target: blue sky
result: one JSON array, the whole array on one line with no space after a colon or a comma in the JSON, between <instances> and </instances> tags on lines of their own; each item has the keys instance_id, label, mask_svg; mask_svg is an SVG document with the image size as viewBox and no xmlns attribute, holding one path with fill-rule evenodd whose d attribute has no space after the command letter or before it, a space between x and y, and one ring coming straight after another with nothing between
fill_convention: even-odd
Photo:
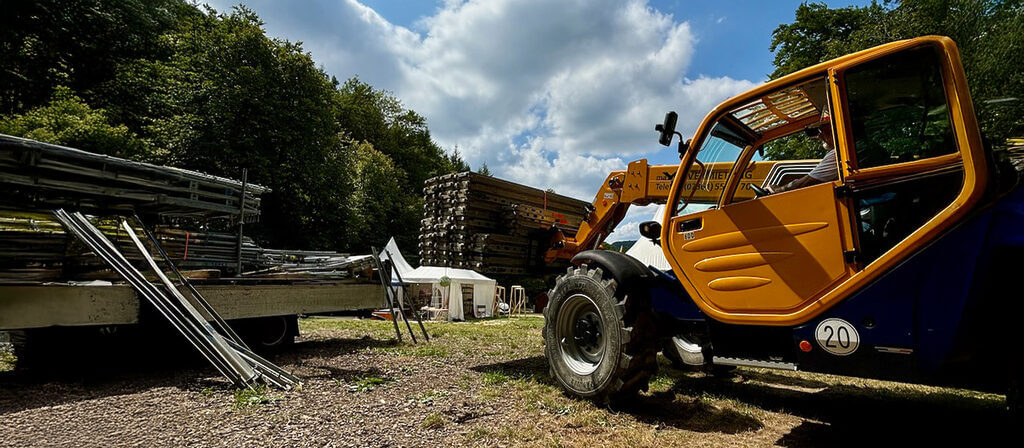
<instances>
[{"instance_id":1,"label":"blue sky","mask_svg":"<svg viewBox=\"0 0 1024 448\"><path fill-rule=\"evenodd\" d=\"M658 146L653 128L669 109L680 112L679 130L689 137L706 112L723 100L762 83L772 69L771 32L778 24L792 21L798 1L569 0L292 0L241 0L260 15L270 36L300 42L326 72L342 80L355 76L372 85L392 92L407 106L424 116L435 140L445 149L457 148L474 170L485 163L499 177L590 201L609 171L624 168L629 161L645 157L653 163L677 163L675 149ZM636 224L653 211L633 209L610 240L637 238ZM210 0L214 8L225 12L240 0ZM827 1L833 7L868 4L862 1Z\"/></svg>"},{"instance_id":2,"label":"blue sky","mask_svg":"<svg viewBox=\"0 0 1024 448\"><path fill-rule=\"evenodd\" d=\"M708 1L659 0L649 2L654 8L690 22L699 38L697 45L698 57L693 60L692 72L708 75L728 75L741 79L755 79L763 77L772 71L773 54L768 51L771 33L778 24L792 22L796 8L802 1L787 0L765 1ZM432 15L444 2L438 1L404 0L368 0L361 2L376 11L392 23L416 30L416 20ZM870 5L871 0L850 0L846 1L825 1L833 7Z\"/></svg>"}]
</instances>

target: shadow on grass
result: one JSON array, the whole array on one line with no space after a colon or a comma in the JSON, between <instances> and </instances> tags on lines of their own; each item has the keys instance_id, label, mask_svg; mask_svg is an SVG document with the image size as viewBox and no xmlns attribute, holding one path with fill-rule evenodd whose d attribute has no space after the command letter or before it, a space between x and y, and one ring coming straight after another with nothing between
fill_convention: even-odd
<instances>
[{"instance_id":1,"label":"shadow on grass","mask_svg":"<svg viewBox=\"0 0 1024 448\"><path fill-rule=\"evenodd\" d=\"M533 357L519 359L497 363L481 365L470 368L470 370L482 373L492 373L505 375L509 378L517 378L531 380L541 384L552 385L557 385L548 373L548 365L545 356L535 356Z\"/></svg>"},{"instance_id":2,"label":"shadow on grass","mask_svg":"<svg viewBox=\"0 0 1024 448\"><path fill-rule=\"evenodd\" d=\"M730 409L720 409L700 399L690 400L680 399L674 392L658 392L648 397L640 397L632 402L617 406L614 410L628 413L639 421L654 425L667 426L685 430L705 433L714 432L728 434L735 434L758 430L764 427L761 421L752 416Z\"/></svg>"},{"instance_id":3,"label":"shadow on grass","mask_svg":"<svg viewBox=\"0 0 1024 448\"><path fill-rule=\"evenodd\" d=\"M709 376L683 377L673 386L672 391L688 395L706 394L736 400L770 411L794 415L809 420L804 422L777 441L777 445L793 447L814 446L862 446L870 444L905 442L948 444L955 441L995 440L1005 434L1008 424L1000 401L931 390L920 390L909 387L865 387L809 383L780 375L741 371L735 379L717 379ZM822 390L809 392L747 382L744 377L771 384L817 388Z\"/></svg>"},{"instance_id":4,"label":"shadow on grass","mask_svg":"<svg viewBox=\"0 0 1024 448\"><path fill-rule=\"evenodd\" d=\"M763 427L762 423L753 417L730 409L719 409L701 400L680 400L671 392L661 392L648 397L643 396L627 403L617 404L611 411L626 413L647 424L665 426L699 432L717 432L732 434L757 430ZM477 366L470 369L481 373L499 374L509 378L522 379L545 385L558 387L557 382L550 377L546 360L542 355L528 358Z\"/></svg>"},{"instance_id":5,"label":"shadow on grass","mask_svg":"<svg viewBox=\"0 0 1024 448\"><path fill-rule=\"evenodd\" d=\"M735 371L720 375L718 378L723 381L728 381L734 378L739 377L745 380L750 380L777 385L798 387L809 389L823 389L829 387L828 383L812 379L795 377L782 375L768 371L761 371L743 370L741 371Z\"/></svg>"},{"instance_id":6,"label":"shadow on grass","mask_svg":"<svg viewBox=\"0 0 1024 448\"><path fill-rule=\"evenodd\" d=\"M858 446L899 443L948 445L952 442L972 442L996 440L1006 435L1008 424L1002 402L994 399L904 385L860 386L828 383L814 379L798 378L773 373L741 369L733 377L717 378L710 375L670 372L672 384L669 390L638 397L631 402L618 404L611 410L629 415L644 423L706 433L738 434L762 429L766 425L755 416L738 410L716 406L702 397L730 399L772 412L794 415L806 420L777 441L777 445L791 447L820 446ZM476 372L498 374L558 387L556 382L549 377L547 362L543 356L527 358L473 367Z\"/></svg>"},{"instance_id":7,"label":"shadow on grass","mask_svg":"<svg viewBox=\"0 0 1024 448\"><path fill-rule=\"evenodd\" d=\"M28 366L19 366L14 371L0 372L0 415L36 408L53 406L120 395L128 395L159 387L175 387L182 390L200 392L205 389L222 390L233 390L232 386L178 335L164 339L134 340L111 340L99 345L83 346L69 343L61 347L46 347L53 350L35 353L36 361ZM360 351L372 347L389 347L397 345L394 340L377 340L363 337L359 339L321 339L299 342L281 353L265 355L268 359L303 378L326 378L347 381L381 374L376 369L358 370L345 370L322 365L322 359Z\"/></svg>"}]
</instances>

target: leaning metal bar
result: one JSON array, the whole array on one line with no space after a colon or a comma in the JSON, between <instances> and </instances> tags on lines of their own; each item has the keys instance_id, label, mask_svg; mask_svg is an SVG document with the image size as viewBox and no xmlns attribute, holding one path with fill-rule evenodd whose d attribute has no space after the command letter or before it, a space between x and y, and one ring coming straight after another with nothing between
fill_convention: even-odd
<instances>
[{"instance_id":1,"label":"leaning metal bar","mask_svg":"<svg viewBox=\"0 0 1024 448\"><path fill-rule=\"evenodd\" d=\"M229 340L228 344L238 351L240 355L261 371L268 380L275 381L281 388L288 389L292 386L301 386L302 382L299 378L253 352L247 348Z\"/></svg>"},{"instance_id":2,"label":"leaning metal bar","mask_svg":"<svg viewBox=\"0 0 1024 448\"><path fill-rule=\"evenodd\" d=\"M397 322L397 318L389 290L389 286L384 278L382 264L376 251L376 248L371 246L371 255L378 270L378 276L385 290L385 296L389 311L391 314L392 320L399 344L402 342L402 336Z\"/></svg>"},{"instance_id":3,"label":"leaning metal bar","mask_svg":"<svg viewBox=\"0 0 1024 448\"><path fill-rule=\"evenodd\" d=\"M193 297L207 313L212 316L219 330L231 340L244 348L250 349L241 338L224 320L183 274L179 271L153 233L149 231L139 216L135 215L134 217L142 230L152 243L166 264L188 290Z\"/></svg>"},{"instance_id":4,"label":"leaning metal bar","mask_svg":"<svg viewBox=\"0 0 1024 448\"><path fill-rule=\"evenodd\" d=\"M415 309L413 305L409 305L410 309L412 310L415 317L424 336L426 341L430 340L428 333L426 331L422 321L421 315L417 309ZM393 268L393 271L398 280L399 283L404 286L405 284L397 268ZM387 255L389 260L394 260L393 256L385 248L384 252Z\"/></svg>"},{"instance_id":5,"label":"leaning metal bar","mask_svg":"<svg viewBox=\"0 0 1024 448\"><path fill-rule=\"evenodd\" d=\"M57 218L73 233L133 286L139 294L150 302L189 342L195 348L224 376L237 385L243 384L240 377L236 377L222 361L215 356L211 347L207 346L206 341L197 334L198 329L189 327L177 313L159 300L160 294L137 270L128 263L104 236L99 240L95 239L98 232L90 232L87 228L96 229L86 220L82 223L61 208L53 212Z\"/></svg>"},{"instance_id":6,"label":"leaning metal bar","mask_svg":"<svg viewBox=\"0 0 1024 448\"><path fill-rule=\"evenodd\" d=\"M409 322L407 315L404 310L402 301L398 297L397 289L392 284L392 279L391 274L394 270L392 261L388 259L388 263L380 263L384 268L381 275L386 278L387 286L387 291L392 298L392 302L397 304L397 308L414 344L418 343L414 332Z\"/></svg>"},{"instance_id":7,"label":"leaning metal bar","mask_svg":"<svg viewBox=\"0 0 1024 448\"><path fill-rule=\"evenodd\" d=\"M224 337L218 333L210 324L188 301L161 270L126 220L122 220L122 226L145 260L169 292L178 302L192 320L200 325L217 350L231 366L237 372L248 382L252 381L257 375L250 365L241 358L236 351L227 344Z\"/></svg>"},{"instance_id":8,"label":"leaning metal bar","mask_svg":"<svg viewBox=\"0 0 1024 448\"><path fill-rule=\"evenodd\" d=\"M242 375L238 373L222 355L217 348L196 322L190 320L183 310L176 307L170 299L145 278L143 274L132 266L118 249L94 226L80 213L71 214L79 227L92 234L94 243L98 242L101 249L105 246L109 257L114 261L118 263L122 271L122 276L135 278L135 283L149 292L148 298L157 307L163 306L186 331L185 335L192 338L200 344L207 354L208 360L217 367L220 372L237 386L247 386L248 382Z\"/></svg>"},{"instance_id":9,"label":"leaning metal bar","mask_svg":"<svg viewBox=\"0 0 1024 448\"><path fill-rule=\"evenodd\" d=\"M181 281L209 314L214 317L216 323L224 329L231 337L226 340L229 347L237 352L239 357L246 361L266 381L277 387L287 390L301 383L299 379L267 360L253 353L202 296L180 272L169 258L152 233L145 227L140 218L136 215L135 217L143 231L152 242L173 272L178 276ZM127 231L131 229L126 222L121 223Z\"/></svg>"}]
</instances>

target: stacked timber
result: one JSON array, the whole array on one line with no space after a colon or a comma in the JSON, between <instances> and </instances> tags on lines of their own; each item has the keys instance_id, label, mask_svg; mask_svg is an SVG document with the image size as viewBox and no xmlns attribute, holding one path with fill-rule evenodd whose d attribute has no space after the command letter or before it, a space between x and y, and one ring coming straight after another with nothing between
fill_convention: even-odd
<instances>
[{"instance_id":1,"label":"stacked timber","mask_svg":"<svg viewBox=\"0 0 1024 448\"><path fill-rule=\"evenodd\" d=\"M585 216L586 202L477 173L464 172L436 177L426 181L424 189L424 217L422 221L419 245L421 265L469 268L485 274L500 275L530 273L539 267L544 253L547 249L552 229L558 229L570 237L575 234Z\"/></svg>"}]
</instances>

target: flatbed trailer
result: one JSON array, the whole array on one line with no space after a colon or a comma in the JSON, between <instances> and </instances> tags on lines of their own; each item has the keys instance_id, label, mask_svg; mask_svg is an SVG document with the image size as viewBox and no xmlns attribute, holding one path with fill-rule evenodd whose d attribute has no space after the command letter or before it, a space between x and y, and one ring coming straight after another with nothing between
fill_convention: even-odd
<instances>
[{"instance_id":1,"label":"flatbed trailer","mask_svg":"<svg viewBox=\"0 0 1024 448\"><path fill-rule=\"evenodd\" d=\"M256 349L278 349L292 341L298 333L296 316L373 310L384 306L384 291L369 272L368 258L333 252L264 249L242 234L243 225L259 222L261 197L271 189L247 181L245 171L241 181L178 168L143 163L42 142L0 134L0 221L0 331L11 331L16 353L28 346L46 348L24 352L51 358L45 349L59 349L83 336L120 331L158 331L169 323L133 288L119 270L115 270L55 215L57 208L90 215L101 233L121 252L127 249L125 261L151 275L151 270L119 224L129 225L149 246L150 256L179 266L211 307ZM214 318L193 303L207 321ZM182 285L182 297L192 297Z\"/></svg>"},{"instance_id":2,"label":"flatbed trailer","mask_svg":"<svg viewBox=\"0 0 1024 448\"><path fill-rule=\"evenodd\" d=\"M137 324L140 320L140 312L143 307L134 290L126 284L115 284L107 286L61 284L57 285L0 285L0 330L16 330L62 326L99 326ZM347 282L239 282L229 283L223 281L193 284L225 320L332 313L382 308L384 304L383 291L379 284Z\"/></svg>"}]
</instances>

